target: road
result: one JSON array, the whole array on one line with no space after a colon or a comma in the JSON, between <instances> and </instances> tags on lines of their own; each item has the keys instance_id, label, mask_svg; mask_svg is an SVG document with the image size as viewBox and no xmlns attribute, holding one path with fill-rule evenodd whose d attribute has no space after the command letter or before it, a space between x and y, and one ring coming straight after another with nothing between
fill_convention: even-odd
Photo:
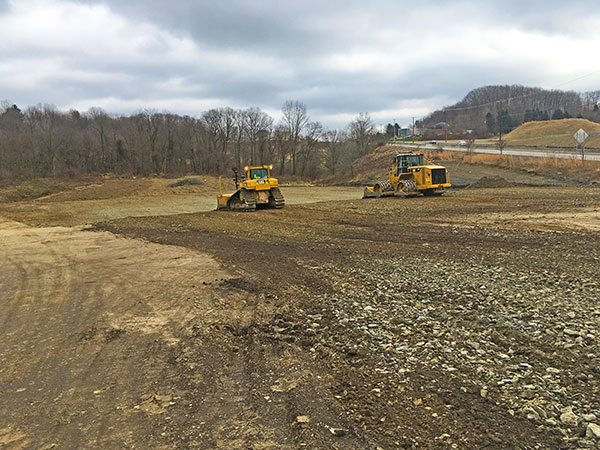
<instances>
[{"instance_id":1,"label":"road","mask_svg":"<svg viewBox=\"0 0 600 450\"><path fill-rule=\"evenodd\" d=\"M505 147L502 154L512 156L573 159L581 159L581 153L577 152L573 149L563 148L556 148L548 149L525 147ZM460 147L455 144L444 144L440 143L436 145L420 143L419 144L407 143L393 143L389 145L429 150L440 149L447 151L466 153L470 151L465 147ZM498 148L492 144L476 144L474 148L470 150L473 153L486 154L501 154ZM600 161L600 151L597 149L587 149L585 156L585 160L592 161Z\"/></svg>"}]
</instances>

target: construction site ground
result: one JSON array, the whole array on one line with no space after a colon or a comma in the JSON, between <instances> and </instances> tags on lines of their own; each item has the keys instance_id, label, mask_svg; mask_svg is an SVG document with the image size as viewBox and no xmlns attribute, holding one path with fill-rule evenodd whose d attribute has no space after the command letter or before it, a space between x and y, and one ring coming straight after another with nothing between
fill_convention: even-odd
<instances>
[{"instance_id":1,"label":"construction site ground","mask_svg":"<svg viewBox=\"0 0 600 450\"><path fill-rule=\"evenodd\" d=\"M286 208L243 213L215 211L216 179L206 178L201 186L167 187L167 179L97 179L61 187L59 192L18 196L5 185L0 210L0 448L165 448L242 449L543 448L596 448L600 433L600 189L593 186L561 186L525 172L461 166L455 179L466 188L450 190L444 197L361 199L361 187L283 186Z\"/></svg>"}]
</instances>

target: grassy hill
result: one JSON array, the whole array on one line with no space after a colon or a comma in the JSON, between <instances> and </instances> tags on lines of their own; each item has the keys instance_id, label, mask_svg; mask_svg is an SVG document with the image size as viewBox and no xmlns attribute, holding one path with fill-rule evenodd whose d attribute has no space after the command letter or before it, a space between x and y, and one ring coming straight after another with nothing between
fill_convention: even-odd
<instances>
[{"instance_id":1,"label":"grassy hill","mask_svg":"<svg viewBox=\"0 0 600 450\"><path fill-rule=\"evenodd\" d=\"M574 119L567 119L525 123L506 135L505 139L510 145L521 146L560 147L575 147L574 133L581 129L587 132L590 136L584 145L588 148L600 148L600 124L584 119ZM595 135L591 133L599 133Z\"/></svg>"}]
</instances>

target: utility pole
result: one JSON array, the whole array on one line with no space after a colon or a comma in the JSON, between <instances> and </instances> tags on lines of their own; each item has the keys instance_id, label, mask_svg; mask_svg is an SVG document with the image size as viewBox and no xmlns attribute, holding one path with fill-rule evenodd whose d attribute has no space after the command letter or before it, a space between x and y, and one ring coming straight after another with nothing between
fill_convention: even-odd
<instances>
[{"instance_id":1,"label":"utility pole","mask_svg":"<svg viewBox=\"0 0 600 450\"><path fill-rule=\"evenodd\" d=\"M499 149L501 155L503 151L502 132L502 128L503 110L502 101L499 101L499 121L498 119L499 127Z\"/></svg>"},{"instance_id":2,"label":"utility pole","mask_svg":"<svg viewBox=\"0 0 600 450\"><path fill-rule=\"evenodd\" d=\"M444 125L445 137L445 141L447 144L448 128L448 127L446 115L446 111L444 109Z\"/></svg>"}]
</instances>

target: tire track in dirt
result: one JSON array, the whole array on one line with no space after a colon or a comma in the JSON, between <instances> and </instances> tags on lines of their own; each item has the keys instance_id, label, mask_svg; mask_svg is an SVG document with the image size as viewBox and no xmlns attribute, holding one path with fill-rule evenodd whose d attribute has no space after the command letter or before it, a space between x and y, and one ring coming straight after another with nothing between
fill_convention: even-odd
<instances>
[{"instance_id":1,"label":"tire track in dirt","mask_svg":"<svg viewBox=\"0 0 600 450\"><path fill-rule=\"evenodd\" d=\"M75 447L84 447L107 435L115 422L124 421L126 429L142 431L145 437L152 420L141 420L138 410L115 418L115 407L123 402L129 411L139 402L142 392L157 389L162 375L167 386L177 378L177 373L169 375L168 352L160 351L156 357L149 349L174 347L194 311L194 304L187 301L191 293L203 300L203 294L211 289L204 285L225 278L226 274L210 258L192 251L117 238L109 233L94 233L68 228L26 228L2 220L0 232L2 242L3 292L0 306L3 339L0 347L3 363L0 379L0 389L7 394L0 405L0 428L10 430L38 445L60 442ZM114 432L110 439L119 446L132 440L126 432L122 436Z\"/></svg>"},{"instance_id":2,"label":"tire track in dirt","mask_svg":"<svg viewBox=\"0 0 600 450\"><path fill-rule=\"evenodd\" d=\"M173 447L232 448L253 446L257 448L297 448L301 443L338 441L321 423L299 426L295 418L324 394L298 357L295 347L271 329L276 304L265 300L263 292L244 278L233 278L210 257L193 250L118 237L108 232L93 232L75 228L29 228L0 219L2 280L3 294L0 298L0 318L2 325L0 381L0 438L18 446L76 448ZM338 410L326 407L326 424L337 423ZM279 392L280 383L290 388Z\"/></svg>"},{"instance_id":3,"label":"tire track in dirt","mask_svg":"<svg viewBox=\"0 0 600 450\"><path fill-rule=\"evenodd\" d=\"M4 330L8 321L13 315L16 309L22 304L28 290L29 283L27 273L24 267L13 258L5 255L4 262L0 269L3 279L1 282L2 293L5 298L5 306L0 313L0 328ZM6 276L12 266L13 270L20 275L10 280Z\"/></svg>"}]
</instances>

